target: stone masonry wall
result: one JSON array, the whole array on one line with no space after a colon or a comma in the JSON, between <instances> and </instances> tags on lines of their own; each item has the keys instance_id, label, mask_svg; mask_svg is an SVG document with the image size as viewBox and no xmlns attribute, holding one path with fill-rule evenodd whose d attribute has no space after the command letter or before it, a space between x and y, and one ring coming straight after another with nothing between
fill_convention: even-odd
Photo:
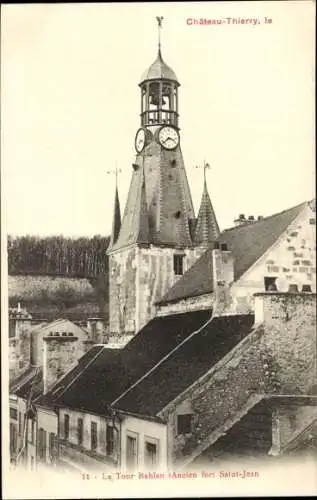
<instances>
[{"instance_id":1,"label":"stone masonry wall","mask_svg":"<svg viewBox=\"0 0 317 500\"><path fill-rule=\"evenodd\" d=\"M254 294L265 291L264 284L264 277L277 277L276 283L279 291L287 292L290 284L295 284L301 292L303 284L310 285L312 291L316 292L316 269L315 265L316 257L316 219L316 215L311 208L306 206L301 213L290 225L285 232L275 243L246 273L233 283L230 289L230 298L225 309L221 314L246 314L254 311ZM213 293L193 298L189 298L173 303L159 306L158 315L164 315L192 310L197 310L205 307L206 302L212 303L214 299Z\"/></svg>"},{"instance_id":2,"label":"stone masonry wall","mask_svg":"<svg viewBox=\"0 0 317 500\"><path fill-rule=\"evenodd\" d=\"M266 394L305 394L317 383L315 311L316 295L269 294L269 293L257 298L263 308L258 308L256 321L259 325L224 358L212 368L202 379L198 381L166 408L161 415L168 420L168 434L172 461L180 464L198 455L209 445L217 439L256 404ZM190 407L195 419L191 434L187 436L177 436L176 431L177 414L183 413L182 407L185 403ZM258 310L262 310L262 318Z\"/></svg>"},{"instance_id":3,"label":"stone masonry wall","mask_svg":"<svg viewBox=\"0 0 317 500\"><path fill-rule=\"evenodd\" d=\"M175 275L173 265L173 257L175 253L184 254L184 273L198 259L202 252L202 248L179 250L168 248L155 247L151 245L149 248L133 246L114 253L109 256L109 262L110 274L109 278L110 292L109 296L110 304L110 337L115 334L126 335L133 335L147 323L156 314L155 302L161 298L167 291L180 277Z\"/></svg>"},{"instance_id":4,"label":"stone masonry wall","mask_svg":"<svg viewBox=\"0 0 317 500\"><path fill-rule=\"evenodd\" d=\"M73 366L82 353L82 350L79 354L78 349L79 345L77 336L69 336L65 337L61 336L49 337L43 337L44 346L43 359L43 371L44 393L61 377L70 370L71 370Z\"/></svg>"}]
</instances>

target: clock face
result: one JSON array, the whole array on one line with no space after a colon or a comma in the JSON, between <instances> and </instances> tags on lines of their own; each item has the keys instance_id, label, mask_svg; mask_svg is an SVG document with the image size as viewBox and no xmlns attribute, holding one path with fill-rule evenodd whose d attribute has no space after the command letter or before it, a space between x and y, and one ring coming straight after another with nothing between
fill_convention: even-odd
<instances>
[{"instance_id":1,"label":"clock face","mask_svg":"<svg viewBox=\"0 0 317 500\"><path fill-rule=\"evenodd\" d=\"M172 127L168 126L165 126L160 129L158 137L160 144L166 149L171 150L176 148L179 142L179 135L176 129Z\"/></svg>"},{"instance_id":2,"label":"clock face","mask_svg":"<svg viewBox=\"0 0 317 500\"><path fill-rule=\"evenodd\" d=\"M145 145L145 140L146 138L144 129L140 128L142 129L139 129L136 135L135 142L135 148L138 153L140 153L143 149Z\"/></svg>"}]
</instances>

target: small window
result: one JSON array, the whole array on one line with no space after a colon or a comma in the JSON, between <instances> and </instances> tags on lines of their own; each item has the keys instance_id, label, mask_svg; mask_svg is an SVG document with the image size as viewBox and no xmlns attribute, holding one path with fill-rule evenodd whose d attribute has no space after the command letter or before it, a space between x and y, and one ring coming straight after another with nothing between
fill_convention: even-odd
<instances>
[{"instance_id":1,"label":"small window","mask_svg":"<svg viewBox=\"0 0 317 500\"><path fill-rule=\"evenodd\" d=\"M276 282L277 277L264 277L264 281L265 291L277 291L277 287Z\"/></svg>"},{"instance_id":2,"label":"small window","mask_svg":"<svg viewBox=\"0 0 317 500\"><path fill-rule=\"evenodd\" d=\"M131 436L127 436L126 451L126 464L129 472L135 470L137 463L137 439Z\"/></svg>"},{"instance_id":3,"label":"small window","mask_svg":"<svg viewBox=\"0 0 317 500\"><path fill-rule=\"evenodd\" d=\"M175 275L183 275L183 262L184 256L182 255L174 255L174 271Z\"/></svg>"},{"instance_id":4,"label":"small window","mask_svg":"<svg viewBox=\"0 0 317 500\"><path fill-rule=\"evenodd\" d=\"M55 434L51 432L49 435L49 457L52 462L56 457L56 436Z\"/></svg>"},{"instance_id":5,"label":"small window","mask_svg":"<svg viewBox=\"0 0 317 500\"><path fill-rule=\"evenodd\" d=\"M64 436L65 440L68 440L69 436L69 415L66 414L64 417Z\"/></svg>"},{"instance_id":6,"label":"small window","mask_svg":"<svg viewBox=\"0 0 317 500\"><path fill-rule=\"evenodd\" d=\"M22 415L20 411L18 414L18 435L21 436L22 428Z\"/></svg>"},{"instance_id":7,"label":"small window","mask_svg":"<svg viewBox=\"0 0 317 500\"><path fill-rule=\"evenodd\" d=\"M17 409L13 408L10 408L10 418L14 420L17 420Z\"/></svg>"},{"instance_id":8,"label":"small window","mask_svg":"<svg viewBox=\"0 0 317 500\"><path fill-rule=\"evenodd\" d=\"M33 418L31 421L31 443L34 444L35 440L35 421Z\"/></svg>"},{"instance_id":9,"label":"small window","mask_svg":"<svg viewBox=\"0 0 317 500\"><path fill-rule=\"evenodd\" d=\"M39 429L38 438L38 455L40 460L42 461L46 461L46 431L42 428Z\"/></svg>"},{"instance_id":10,"label":"small window","mask_svg":"<svg viewBox=\"0 0 317 500\"><path fill-rule=\"evenodd\" d=\"M107 455L112 455L114 450L114 430L113 426L107 425L106 432L106 451Z\"/></svg>"},{"instance_id":11,"label":"small window","mask_svg":"<svg viewBox=\"0 0 317 500\"><path fill-rule=\"evenodd\" d=\"M145 465L146 465L148 469L154 469L157 465L157 445L154 443L146 441L145 444Z\"/></svg>"},{"instance_id":12,"label":"small window","mask_svg":"<svg viewBox=\"0 0 317 500\"><path fill-rule=\"evenodd\" d=\"M179 435L190 434L192 431L192 425L193 415L191 414L185 414L181 415L177 415L177 434Z\"/></svg>"},{"instance_id":13,"label":"small window","mask_svg":"<svg viewBox=\"0 0 317 500\"><path fill-rule=\"evenodd\" d=\"M97 423L95 422L91 422L91 450L96 450L98 445L97 432Z\"/></svg>"},{"instance_id":14,"label":"small window","mask_svg":"<svg viewBox=\"0 0 317 500\"><path fill-rule=\"evenodd\" d=\"M82 418L78 418L77 425L77 432L78 444L81 445L82 445L83 441L83 420Z\"/></svg>"}]
</instances>

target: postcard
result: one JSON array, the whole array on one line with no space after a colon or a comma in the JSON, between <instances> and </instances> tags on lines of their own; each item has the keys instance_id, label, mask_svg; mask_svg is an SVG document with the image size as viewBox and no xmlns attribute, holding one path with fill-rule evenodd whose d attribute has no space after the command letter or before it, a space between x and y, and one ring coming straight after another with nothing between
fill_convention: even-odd
<instances>
[{"instance_id":1,"label":"postcard","mask_svg":"<svg viewBox=\"0 0 317 500\"><path fill-rule=\"evenodd\" d=\"M315 1L149 3L2 4L1 77L1 196L2 446L4 499L120 498L317 495L316 208L314 194Z\"/></svg>"}]
</instances>

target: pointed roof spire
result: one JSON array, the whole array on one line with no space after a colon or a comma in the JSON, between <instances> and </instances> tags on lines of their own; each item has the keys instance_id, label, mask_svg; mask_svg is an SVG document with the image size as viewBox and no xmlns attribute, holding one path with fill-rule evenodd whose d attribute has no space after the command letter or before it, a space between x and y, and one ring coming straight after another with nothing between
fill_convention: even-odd
<instances>
[{"instance_id":1,"label":"pointed roof spire","mask_svg":"<svg viewBox=\"0 0 317 500\"><path fill-rule=\"evenodd\" d=\"M204 184L200 207L198 215L194 238L194 244L198 245L202 245L209 246L212 242L216 240L220 233L219 228L210 197L208 191L206 179L206 170L211 167L208 163L204 162L203 168L204 176Z\"/></svg>"},{"instance_id":2,"label":"pointed roof spire","mask_svg":"<svg viewBox=\"0 0 317 500\"><path fill-rule=\"evenodd\" d=\"M113 246L116 242L118 238L121 226L121 214L119 198L118 191L118 170L116 166L115 171L109 171L106 173L115 173L115 177L116 181L115 186L115 192L114 209L113 216L112 231L109 244L107 251L108 252Z\"/></svg>"},{"instance_id":3,"label":"pointed roof spire","mask_svg":"<svg viewBox=\"0 0 317 500\"><path fill-rule=\"evenodd\" d=\"M152 242L149 223L149 214L147 204L145 183L144 168L142 165L138 166L136 165L134 172L129 191L128 198L123 217L120 233L111 250L113 250L136 243L143 243L147 244Z\"/></svg>"}]
</instances>

